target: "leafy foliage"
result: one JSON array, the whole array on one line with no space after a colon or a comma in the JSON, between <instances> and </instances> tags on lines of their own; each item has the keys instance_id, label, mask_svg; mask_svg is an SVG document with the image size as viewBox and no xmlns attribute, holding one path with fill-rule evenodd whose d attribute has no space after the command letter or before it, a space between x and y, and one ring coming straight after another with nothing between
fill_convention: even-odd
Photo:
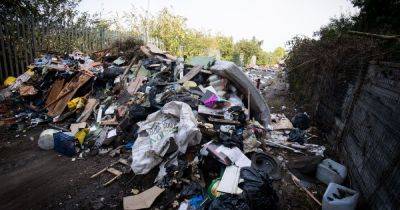
<instances>
[{"instance_id":1,"label":"leafy foliage","mask_svg":"<svg viewBox=\"0 0 400 210\"><path fill-rule=\"evenodd\" d=\"M396 0L352 0L353 5L360 8L360 14L354 18L356 23L357 30L372 32L377 33L391 33L396 34L400 33L400 1Z\"/></svg>"},{"instance_id":2,"label":"leafy foliage","mask_svg":"<svg viewBox=\"0 0 400 210\"><path fill-rule=\"evenodd\" d=\"M190 28L186 24L186 18L174 14L167 9L164 9L156 15L149 15L151 14L142 15L138 12L132 13L129 17L132 23L132 33L139 36L142 35L147 36L152 39L162 42L163 48L173 54L184 56L206 55L219 57L225 60L229 60L241 65L248 64L250 59L253 55L257 56L257 64L262 65L273 65L283 58L285 53L283 48L278 48L276 52L265 52L261 47L263 42L262 40L258 40L254 37L251 39L243 39L235 43L232 37L226 36L219 34L214 35L206 33ZM240 55L242 54L244 58L243 63L240 60ZM146 32L142 30L146 28Z\"/></svg>"},{"instance_id":3,"label":"leafy foliage","mask_svg":"<svg viewBox=\"0 0 400 210\"><path fill-rule=\"evenodd\" d=\"M357 30L365 32L378 32L384 34L388 34L398 31L399 27L397 27L398 21L399 4L394 1L378 1L386 6L378 5L377 0L353 0L354 5L360 7L361 10L359 15L351 17L342 16L336 19L332 19L328 25L322 27L319 31L315 33L316 38L298 37L294 37L289 43L290 49L287 58L285 62L289 70L288 75L291 91L294 92L295 99L298 103L307 106L312 114L320 103L329 108L330 107L338 113L335 114L340 114L341 105L346 96L346 91L348 87L354 84L359 75L365 73L368 65L371 60L393 61L398 61L399 57L398 53L400 48L399 43L387 40L378 39L371 37L362 37L349 34L348 31L353 30ZM393 17L397 15L397 19ZM336 100L328 100L333 98Z\"/></svg>"},{"instance_id":4,"label":"leafy foliage","mask_svg":"<svg viewBox=\"0 0 400 210\"><path fill-rule=\"evenodd\" d=\"M57 22L62 23L69 21L77 14L76 10L75 10L80 1L81 0L16 0L3 0L0 4L0 15L4 21L4 19L8 20L12 20L19 17L29 17L38 22L41 22L45 24L53 23Z\"/></svg>"},{"instance_id":5,"label":"leafy foliage","mask_svg":"<svg viewBox=\"0 0 400 210\"><path fill-rule=\"evenodd\" d=\"M90 15L86 13L79 13L76 8L81 0L20 0L16 1L12 0L5 0L0 2L0 16L3 20L1 24L4 29L4 33L9 36L4 36L6 48L10 45L11 49L15 49L15 52L9 53L5 56L16 57L16 60L30 60L36 56L35 54L41 51L54 51L62 53L66 52L70 52L75 49L86 51L100 50L101 48L105 48L108 43L112 42L112 38L115 31L110 31L111 22L100 18L96 15Z\"/></svg>"}]
</instances>

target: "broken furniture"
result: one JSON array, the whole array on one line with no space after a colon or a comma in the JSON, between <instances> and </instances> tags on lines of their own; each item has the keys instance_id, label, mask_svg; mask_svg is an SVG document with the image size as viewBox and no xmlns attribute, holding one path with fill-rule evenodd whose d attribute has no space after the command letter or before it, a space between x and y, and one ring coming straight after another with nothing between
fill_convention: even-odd
<instances>
[{"instance_id":1,"label":"broken furniture","mask_svg":"<svg viewBox=\"0 0 400 210\"><path fill-rule=\"evenodd\" d=\"M110 184L117 179L124 173L114 168L114 166L118 164L122 164L124 166L129 166L128 160L120 158L119 160L111 164L107 167L106 167L100 171L90 177L90 178L94 178L105 172L108 172L115 176L114 177L102 185L105 186L106 186Z\"/></svg>"}]
</instances>

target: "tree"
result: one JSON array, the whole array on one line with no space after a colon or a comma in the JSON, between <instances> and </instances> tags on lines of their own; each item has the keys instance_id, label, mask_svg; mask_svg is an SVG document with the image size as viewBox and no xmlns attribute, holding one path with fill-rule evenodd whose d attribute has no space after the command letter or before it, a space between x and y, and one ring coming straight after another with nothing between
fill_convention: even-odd
<instances>
[{"instance_id":1,"label":"tree","mask_svg":"<svg viewBox=\"0 0 400 210\"><path fill-rule=\"evenodd\" d=\"M284 57L285 56L285 52L284 48L280 47L277 47L273 52L273 57L274 57L278 59L280 59Z\"/></svg>"},{"instance_id":2,"label":"tree","mask_svg":"<svg viewBox=\"0 0 400 210\"><path fill-rule=\"evenodd\" d=\"M221 55L221 58L225 60L233 60L234 45L233 38L220 35L218 35L217 37L216 35L217 47L220 51Z\"/></svg>"},{"instance_id":3,"label":"tree","mask_svg":"<svg viewBox=\"0 0 400 210\"><path fill-rule=\"evenodd\" d=\"M44 23L42 24L60 23L64 23L67 21L72 21L72 19L77 13L76 8L81 0L16 0L4 0L0 2L0 16L4 22L4 20L15 20L15 18L27 17L34 21Z\"/></svg>"},{"instance_id":4,"label":"tree","mask_svg":"<svg viewBox=\"0 0 400 210\"><path fill-rule=\"evenodd\" d=\"M209 55L214 55L219 53L221 55L221 59L233 61L242 66L249 63L250 58L254 55L257 57L257 64L262 65L270 65L274 64L282 58L285 52L283 48L278 48L273 52L265 52L261 47L264 42L253 37L252 39L242 39L235 44L232 37L226 36L219 34L214 35L187 27L185 18L174 14L167 9L164 9L156 15L143 15L137 12L132 13L130 17L133 24L133 33L138 36L142 36L146 33L144 29L148 30L150 38L160 40L163 44L163 49L173 54L180 56L187 55L185 56ZM241 63L240 58L241 53L244 57L244 63Z\"/></svg>"},{"instance_id":5,"label":"tree","mask_svg":"<svg viewBox=\"0 0 400 210\"><path fill-rule=\"evenodd\" d=\"M392 0L352 0L353 5L360 8L360 12L358 16L352 18L355 20L357 29L355 30L367 31L377 33L391 33L396 34L400 33L400 2Z\"/></svg>"},{"instance_id":6,"label":"tree","mask_svg":"<svg viewBox=\"0 0 400 210\"><path fill-rule=\"evenodd\" d=\"M149 35L154 38L156 38L162 41L165 47L169 52L177 55L182 45L184 40L189 40L193 37L190 36L196 36L196 33L186 33L186 27L185 23L186 19L181 16L172 14L169 10L165 8L159 13L157 17L150 19L148 23L149 25Z\"/></svg>"},{"instance_id":7,"label":"tree","mask_svg":"<svg viewBox=\"0 0 400 210\"><path fill-rule=\"evenodd\" d=\"M261 49L262 42L261 40L257 40L254 36L251 40L245 39L243 39L239 41L236 43L234 48L235 52L242 53L243 53L244 57L244 64L246 65L249 63L251 56L256 55L254 56L260 57L261 54L263 50Z\"/></svg>"}]
</instances>

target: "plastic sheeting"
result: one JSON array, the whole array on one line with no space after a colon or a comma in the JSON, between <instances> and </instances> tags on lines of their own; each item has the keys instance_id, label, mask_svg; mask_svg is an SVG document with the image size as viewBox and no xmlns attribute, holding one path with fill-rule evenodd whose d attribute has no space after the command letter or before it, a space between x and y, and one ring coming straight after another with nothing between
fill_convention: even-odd
<instances>
[{"instance_id":1,"label":"plastic sheeting","mask_svg":"<svg viewBox=\"0 0 400 210\"><path fill-rule=\"evenodd\" d=\"M265 128L267 128L270 123L270 112L268 106L265 101L261 94L252 83L250 79L244 74L243 70L232 62L224 61L216 61L214 65L209 69L214 73L222 76L229 79L244 95L250 94L250 101L251 111L256 119L262 121Z\"/></svg>"},{"instance_id":2,"label":"plastic sheeting","mask_svg":"<svg viewBox=\"0 0 400 210\"><path fill-rule=\"evenodd\" d=\"M191 107L187 104L182 102L173 101L164 105L161 110L158 111L149 115L146 120L138 123L139 128L138 133L138 137L132 148L132 162L131 167L135 174L146 174L153 168L162 162L164 157L169 150L171 145L176 145L178 152L185 153L188 146L199 144L201 140L201 133L197 126L197 121L192 111Z\"/></svg>"}]
</instances>

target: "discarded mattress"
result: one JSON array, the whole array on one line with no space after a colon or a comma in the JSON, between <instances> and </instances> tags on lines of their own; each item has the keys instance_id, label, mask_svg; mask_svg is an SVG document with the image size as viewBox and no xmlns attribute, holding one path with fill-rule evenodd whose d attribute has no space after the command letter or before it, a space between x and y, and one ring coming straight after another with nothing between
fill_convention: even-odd
<instances>
[{"instance_id":1,"label":"discarded mattress","mask_svg":"<svg viewBox=\"0 0 400 210\"><path fill-rule=\"evenodd\" d=\"M250 106L252 114L257 120L261 120L266 129L270 123L270 113L269 108L262 95L261 94L252 83L250 79L245 75L241 68L236 65L232 62L226 61L216 61L214 65L209 69L214 73L229 79L245 96L249 91L250 95Z\"/></svg>"}]
</instances>

